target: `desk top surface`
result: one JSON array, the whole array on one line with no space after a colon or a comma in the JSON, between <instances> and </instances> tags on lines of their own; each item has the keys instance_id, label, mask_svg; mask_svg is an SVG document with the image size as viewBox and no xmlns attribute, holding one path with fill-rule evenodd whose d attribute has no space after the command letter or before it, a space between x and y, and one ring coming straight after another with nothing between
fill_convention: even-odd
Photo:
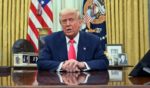
<instances>
[{"instance_id":1,"label":"desk top surface","mask_svg":"<svg viewBox=\"0 0 150 88\"><path fill-rule=\"evenodd\" d=\"M34 69L24 69L16 70L13 68L1 68L0 71L0 87L39 87L53 87L57 88L60 87L65 88L66 86L69 87L73 88L80 87L87 88L91 87L96 88L94 87L104 88L107 86L122 86L126 85L127 87L129 86L138 85L138 87L143 86L140 88L147 88L147 86L146 87L143 85L146 85L150 84L150 77L129 77L128 74L128 69L120 70L113 70L113 69L106 71L98 71L86 72L74 73L58 72L40 71L38 71Z\"/></svg>"}]
</instances>

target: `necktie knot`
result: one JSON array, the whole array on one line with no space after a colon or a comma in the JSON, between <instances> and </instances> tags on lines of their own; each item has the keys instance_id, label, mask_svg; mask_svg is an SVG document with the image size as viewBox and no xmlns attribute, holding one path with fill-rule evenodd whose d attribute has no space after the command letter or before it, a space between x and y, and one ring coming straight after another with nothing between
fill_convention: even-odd
<instances>
[{"instance_id":1,"label":"necktie knot","mask_svg":"<svg viewBox=\"0 0 150 88\"><path fill-rule=\"evenodd\" d=\"M70 43L72 44L76 42L75 41L74 39L70 39L69 42Z\"/></svg>"}]
</instances>

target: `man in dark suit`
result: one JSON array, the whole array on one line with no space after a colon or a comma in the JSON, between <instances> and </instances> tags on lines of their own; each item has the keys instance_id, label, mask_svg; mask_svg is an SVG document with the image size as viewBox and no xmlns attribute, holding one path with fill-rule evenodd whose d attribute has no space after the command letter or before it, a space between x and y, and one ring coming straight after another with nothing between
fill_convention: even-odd
<instances>
[{"instance_id":1,"label":"man in dark suit","mask_svg":"<svg viewBox=\"0 0 150 88\"><path fill-rule=\"evenodd\" d=\"M106 70L108 67L108 60L106 56L104 55L104 51L102 50L101 45L100 39L96 36L95 35L80 31L80 28L82 24L82 21L78 10L74 9L65 9L60 12L60 22L63 31L57 32L50 35L45 38L45 43L44 47L41 51L39 55L39 58L37 62L37 66L39 70L61 71L73 72L95 70Z\"/></svg>"}]
</instances>

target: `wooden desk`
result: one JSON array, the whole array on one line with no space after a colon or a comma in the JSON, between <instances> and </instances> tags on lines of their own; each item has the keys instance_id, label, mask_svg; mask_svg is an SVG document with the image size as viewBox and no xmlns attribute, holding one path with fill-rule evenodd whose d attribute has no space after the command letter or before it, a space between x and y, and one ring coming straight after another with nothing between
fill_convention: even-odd
<instances>
[{"instance_id":1,"label":"wooden desk","mask_svg":"<svg viewBox=\"0 0 150 88\"><path fill-rule=\"evenodd\" d=\"M60 88L67 88L65 87L74 88L107 88L109 85L109 88L113 88L117 86L117 88L121 87L122 88L130 88L128 87L135 88L145 88L150 87L150 86L144 85L145 83L150 82L150 77L130 77L126 76L129 74L123 72L127 72L128 71L117 70L99 71L88 72L74 73L58 73L54 72L42 71L38 72L37 70L33 69L27 70L29 69L23 70L14 70L14 69L10 67L11 68L1 68L0 71L0 87L13 87L17 88L30 87L37 87L44 88L42 87ZM61 80L62 78L62 82Z\"/></svg>"}]
</instances>

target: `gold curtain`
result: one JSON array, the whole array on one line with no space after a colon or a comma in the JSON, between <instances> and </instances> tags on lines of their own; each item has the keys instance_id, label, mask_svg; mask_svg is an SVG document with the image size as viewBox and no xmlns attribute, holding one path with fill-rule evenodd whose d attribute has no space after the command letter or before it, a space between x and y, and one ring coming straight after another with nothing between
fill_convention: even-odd
<instances>
[{"instance_id":1,"label":"gold curtain","mask_svg":"<svg viewBox=\"0 0 150 88\"><path fill-rule=\"evenodd\" d=\"M126 54L127 52L128 57L129 65L135 65L144 55L149 49L149 39L148 22L148 0L105 0L106 8L106 14L107 30L107 34L108 44L123 44L123 49Z\"/></svg>"},{"instance_id":2,"label":"gold curtain","mask_svg":"<svg viewBox=\"0 0 150 88\"><path fill-rule=\"evenodd\" d=\"M22 39L26 38L27 28L28 14L30 2L30 0L0 0L0 66L11 66L11 62L12 58L11 54L12 54L11 50L13 43L17 40L22 38Z\"/></svg>"}]
</instances>

